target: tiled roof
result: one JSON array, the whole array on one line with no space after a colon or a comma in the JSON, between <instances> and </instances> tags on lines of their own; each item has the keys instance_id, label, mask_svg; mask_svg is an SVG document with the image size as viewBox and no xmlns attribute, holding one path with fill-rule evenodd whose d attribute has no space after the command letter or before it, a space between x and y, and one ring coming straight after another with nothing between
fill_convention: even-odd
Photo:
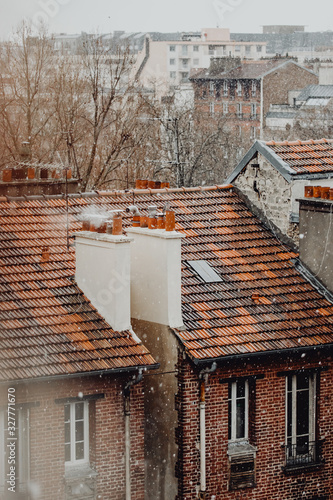
<instances>
[{"instance_id":1,"label":"tiled roof","mask_svg":"<svg viewBox=\"0 0 333 500\"><path fill-rule=\"evenodd\" d=\"M91 198L69 197L70 231L79 229L75 219L78 213L90 203L107 209L124 208L134 203L144 214L151 203L161 208L168 201L176 213L176 229L186 236L182 242L182 309L185 329L176 333L190 355L196 361L208 360L220 357L306 347L333 343L333 306L296 269L291 259L297 256L274 237L249 210L230 186L209 188L195 188L167 190L143 190L126 193L102 193ZM26 376L37 376L44 372L51 373L95 369L97 363L119 362L123 365L134 358L137 364L153 362L147 353L138 354L136 345L126 333L121 335L110 331L70 279L74 274L74 254L72 249L67 254L65 228L66 221L64 199L0 203L2 228L5 221L7 231L2 233L1 250L2 265L6 267L0 290L3 298L1 347L8 349L0 367L8 373L18 371ZM205 260L223 278L220 283L205 283L186 261ZM41 246L49 245L51 251L50 264L40 264ZM111 340L118 356L107 358L106 338ZM128 342L132 345L133 358L129 354ZM125 225L131 221L125 214Z\"/></svg>"},{"instance_id":2,"label":"tiled roof","mask_svg":"<svg viewBox=\"0 0 333 500\"><path fill-rule=\"evenodd\" d=\"M323 176L327 175L331 177L333 172L333 140L324 138L319 140L297 141L287 142L289 141L279 142L272 141L266 142L257 140L241 160L226 180L227 183L233 183L236 178L246 167L251 160L259 153L263 155L281 174L288 182L296 178L311 179L320 174Z\"/></svg>"},{"instance_id":3,"label":"tiled roof","mask_svg":"<svg viewBox=\"0 0 333 500\"><path fill-rule=\"evenodd\" d=\"M92 306L73 281L75 270L75 255L72 246L67 252L65 203L63 199L54 199L49 201L35 200L20 202L0 202L0 380L26 379L47 376L55 376L105 370L120 370L132 367L151 365L155 363L145 347L134 340L130 332L114 332ZM82 227L75 219L75 213L89 203L82 198L69 203L69 223L71 232ZM48 247L49 259L42 259L43 247Z\"/></svg>"},{"instance_id":4,"label":"tiled roof","mask_svg":"<svg viewBox=\"0 0 333 500\"><path fill-rule=\"evenodd\" d=\"M325 139L321 139L319 140L299 141L287 142L289 141L279 142L270 141L265 144L292 169L295 174L333 172L333 140Z\"/></svg>"},{"instance_id":5,"label":"tiled roof","mask_svg":"<svg viewBox=\"0 0 333 500\"><path fill-rule=\"evenodd\" d=\"M231 79L259 79L272 71L288 64L299 65L291 60L284 61L271 59L272 60L250 61L244 61L238 66L230 70L219 73L212 72L208 69L203 69L197 72L191 74L190 79L193 80L208 80ZM303 70L313 72L304 67L300 66Z\"/></svg>"}]
</instances>

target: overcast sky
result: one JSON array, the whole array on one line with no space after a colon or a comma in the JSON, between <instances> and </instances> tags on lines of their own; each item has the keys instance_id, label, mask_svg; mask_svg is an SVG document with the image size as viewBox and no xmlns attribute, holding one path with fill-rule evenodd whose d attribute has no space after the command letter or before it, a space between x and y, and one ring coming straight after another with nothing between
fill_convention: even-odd
<instances>
[{"instance_id":1,"label":"overcast sky","mask_svg":"<svg viewBox=\"0 0 333 500\"><path fill-rule=\"evenodd\" d=\"M289 24L306 25L306 31L324 31L333 29L333 4L332 0L275 0L87 0L0 0L0 38L6 38L11 31L24 17L35 20L42 19L48 23L51 32L79 33L83 31L91 31L108 32L116 30L135 31L162 31L162 32L199 30L203 28L219 26L229 28L233 32L261 32L261 26L267 24Z\"/></svg>"}]
</instances>

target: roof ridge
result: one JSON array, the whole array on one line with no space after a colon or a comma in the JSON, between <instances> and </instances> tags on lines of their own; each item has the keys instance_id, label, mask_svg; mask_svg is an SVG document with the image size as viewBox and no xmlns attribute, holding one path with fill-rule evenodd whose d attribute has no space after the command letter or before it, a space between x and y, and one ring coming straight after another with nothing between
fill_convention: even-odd
<instances>
[{"instance_id":1,"label":"roof ridge","mask_svg":"<svg viewBox=\"0 0 333 500\"><path fill-rule=\"evenodd\" d=\"M322 139L314 140L312 139L303 141L299 140L291 141L284 140L286 141L277 141L271 140L273 141L264 142L265 145L266 143L266 146L281 146L279 145L287 146L304 145L313 144L313 145L317 144L332 143L333 139L322 138Z\"/></svg>"},{"instance_id":2,"label":"roof ridge","mask_svg":"<svg viewBox=\"0 0 333 500\"><path fill-rule=\"evenodd\" d=\"M218 190L225 190L234 187L230 184L224 184L220 185L187 187L174 188L150 189L140 189L118 190L102 191L98 190L89 192L67 194L69 199L78 198L88 198L110 196L128 195L153 194L187 192L209 191ZM13 196L0 196L0 202L14 202L38 200L51 200L65 199L64 193L56 195L35 195L27 196L29 195L15 197Z\"/></svg>"}]
</instances>

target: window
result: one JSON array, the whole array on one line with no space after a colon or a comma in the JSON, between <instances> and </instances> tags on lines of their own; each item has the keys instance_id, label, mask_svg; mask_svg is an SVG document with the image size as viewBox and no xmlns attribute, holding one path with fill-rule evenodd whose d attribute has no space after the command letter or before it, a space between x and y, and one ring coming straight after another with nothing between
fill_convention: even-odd
<instances>
[{"instance_id":1,"label":"window","mask_svg":"<svg viewBox=\"0 0 333 500\"><path fill-rule=\"evenodd\" d=\"M251 46L247 45L246 44L245 49L246 54L252 53L251 52Z\"/></svg>"},{"instance_id":2,"label":"window","mask_svg":"<svg viewBox=\"0 0 333 500\"><path fill-rule=\"evenodd\" d=\"M243 117L242 110L242 103L237 103L237 117L241 119Z\"/></svg>"},{"instance_id":3,"label":"window","mask_svg":"<svg viewBox=\"0 0 333 500\"><path fill-rule=\"evenodd\" d=\"M239 380L229 383L228 404L228 437L229 441L248 440L248 415L249 391L248 380L239 379Z\"/></svg>"},{"instance_id":4,"label":"window","mask_svg":"<svg viewBox=\"0 0 333 500\"><path fill-rule=\"evenodd\" d=\"M240 96L242 95L242 87L241 82L237 81L237 95Z\"/></svg>"},{"instance_id":5,"label":"window","mask_svg":"<svg viewBox=\"0 0 333 500\"><path fill-rule=\"evenodd\" d=\"M256 103L252 103L251 106L251 119L256 119Z\"/></svg>"},{"instance_id":6,"label":"window","mask_svg":"<svg viewBox=\"0 0 333 500\"><path fill-rule=\"evenodd\" d=\"M209 55L215 55L215 51L216 47L215 45L209 45L209 49L208 51Z\"/></svg>"},{"instance_id":7,"label":"window","mask_svg":"<svg viewBox=\"0 0 333 500\"><path fill-rule=\"evenodd\" d=\"M239 52L237 53L241 52L241 46L237 46L239 45L235 46L235 52Z\"/></svg>"},{"instance_id":8,"label":"window","mask_svg":"<svg viewBox=\"0 0 333 500\"><path fill-rule=\"evenodd\" d=\"M195 58L194 60L193 58L193 62L194 66L198 66L199 64L199 59Z\"/></svg>"},{"instance_id":9,"label":"window","mask_svg":"<svg viewBox=\"0 0 333 500\"><path fill-rule=\"evenodd\" d=\"M251 139L256 139L257 137L257 128L253 126L251 126Z\"/></svg>"},{"instance_id":10,"label":"window","mask_svg":"<svg viewBox=\"0 0 333 500\"><path fill-rule=\"evenodd\" d=\"M193 47L193 51L195 52L199 52L199 46L198 45L194 45Z\"/></svg>"},{"instance_id":11,"label":"window","mask_svg":"<svg viewBox=\"0 0 333 500\"><path fill-rule=\"evenodd\" d=\"M215 107L214 102L211 102L210 105L210 115L213 116L215 111Z\"/></svg>"},{"instance_id":12,"label":"window","mask_svg":"<svg viewBox=\"0 0 333 500\"><path fill-rule=\"evenodd\" d=\"M175 65L175 61L176 62L174 58L172 58L172 60L171 58L169 62L170 64L171 65Z\"/></svg>"},{"instance_id":13,"label":"window","mask_svg":"<svg viewBox=\"0 0 333 500\"><path fill-rule=\"evenodd\" d=\"M252 81L252 96L255 97L256 95L256 81Z\"/></svg>"},{"instance_id":14,"label":"window","mask_svg":"<svg viewBox=\"0 0 333 500\"><path fill-rule=\"evenodd\" d=\"M183 59L182 61L182 65L184 68L188 68L188 64L189 60L187 59Z\"/></svg>"},{"instance_id":15,"label":"window","mask_svg":"<svg viewBox=\"0 0 333 500\"><path fill-rule=\"evenodd\" d=\"M227 81L224 81L223 84L223 96L228 96L228 85Z\"/></svg>"},{"instance_id":16,"label":"window","mask_svg":"<svg viewBox=\"0 0 333 500\"><path fill-rule=\"evenodd\" d=\"M15 453L15 492L24 492L27 483L29 479L29 408L21 408L16 405L15 417L15 436L9 436L9 429L7 429L8 417L7 411L0 411L0 494L8 490L9 485L6 482L11 471L11 447L7 445L11 442L11 437L15 438L15 445L13 450Z\"/></svg>"},{"instance_id":17,"label":"window","mask_svg":"<svg viewBox=\"0 0 333 500\"><path fill-rule=\"evenodd\" d=\"M89 424L88 401L79 401L81 402L76 402L65 404L64 410L65 426L65 461L66 465L77 465L87 463L89 460Z\"/></svg>"},{"instance_id":18,"label":"window","mask_svg":"<svg viewBox=\"0 0 333 500\"><path fill-rule=\"evenodd\" d=\"M186 45L182 45L182 55L187 55L188 53L188 46Z\"/></svg>"},{"instance_id":19,"label":"window","mask_svg":"<svg viewBox=\"0 0 333 500\"><path fill-rule=\"evenodd\" d=\"M209 89L210 96L214 96L215 92L215 87L214 82L210 82Z\"/></svg>"},{"instance_id":20,"label":"window","mask_svg":"<svg viewBox=\"0 0 333 500\"><path fill-rule=\"evenodd\" d=\"M223 105L223 114L226 115L228 114L229 110L228 106L228 102L224 102Z\"/></svg>"},{"instance_id":21,"label":"window","mask_svg":"<svg viewBox=\"0 0 333 500\"><path fill-rule=\"evenodd\" d=\"M169 48L170 52L175 52L176 50L176 46L174 45L170 45Z\"/></svg>"},{"instance_id":22,"label":"window","mask_svg":"<svg viewBox=\"0 0 333 500\"><path fill-rule=\"evenodd\" d=\"M262 52L262 46L260 45L258 45L257 48L256 47L258 53Z\"/></svg>"},{"instance_id":23,"label":"window","mask_svg":"<svg viewBox=\"0 0 333 500\"><path fill-rule=\"evenodd\" d=\"M190 266L204 282L208 283L221 282L222 280L221 278L210 265L207 261L203 260L197 260L193 261L187 261Z\"/></svg>"},{"instance_id":24,"label":"window","mask_svg":"<svg viewBox=\"0 0 333 500\"><path fill-rule=\"evenodd\" d=\"M181 72L181 82L188 82L189 73L187 72Z\"/></svg>"},{"instance_id":25,"label":"window","mask_svg":"<svg viewBox=\"0 0 333 500\"><path fill-rule=\"evenodd\" d=\"M175 71L171 71L170 74L170 78L172 79L176 79L176 72Z\"/></svg>"},{"instance_id":26,"label":"window","mask_svg":"<svg viewBox=\"0 0 333 500\"><path fill-rule=\"evenodd\" d=\"M316 373L300 373L286 376L286 465L306 464L316 461L315 451L315 439L316 387Z\"/></svg>"}]
</instances>

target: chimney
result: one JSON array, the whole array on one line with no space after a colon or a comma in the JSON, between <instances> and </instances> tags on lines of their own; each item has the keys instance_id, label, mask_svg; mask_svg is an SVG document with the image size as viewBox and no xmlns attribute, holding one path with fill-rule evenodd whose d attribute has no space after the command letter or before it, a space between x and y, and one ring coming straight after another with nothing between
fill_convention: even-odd
<instances>
[{"instance_id":1,"label":"chimney","mask_svg":"<svg viewBox=\"0 0 333 500\"><path fill-rule=\"evenodd\" d=\"M76 258L76 271L75 276L77 284L98 311L112 327L116 331L123 331L131 328L130 313L130 245L131 239L121 234L110 234L88 231L83 231L75 234ZM116 224L116 232L119 232L119 217L115 214Z\"/></svg>"},{"instance_id":2,"label":"chimney","mask_svg":"<svg viewBox=\"0 0 333 500\"><path fill-rule=\"evenodd\" d=\"M174 223L169 224L168 230L156 228L155 223L150 223L150 227L128 227L127 232L133 240L131 251L131 300L132 318L142 320L172 327L181 327L183 323L181 313L181 240L183 235L174 230ZM154 213L152 208L150 214Z\"/></svg>"},{"instance_id":3,"label":"chimney","mask_svg":"<svg viewBox=\"0 0 333 500\"><path fill-rule=\"evenodd\" d=\"M333 189L328 187L313 186L312 193L307 185L305 188L304 197L298 200L300 204L299 241L299 253L301 262L309 269L314 276L333 293L333 226L332 222L333 204Z\"/></svg>"}]
</instances>

